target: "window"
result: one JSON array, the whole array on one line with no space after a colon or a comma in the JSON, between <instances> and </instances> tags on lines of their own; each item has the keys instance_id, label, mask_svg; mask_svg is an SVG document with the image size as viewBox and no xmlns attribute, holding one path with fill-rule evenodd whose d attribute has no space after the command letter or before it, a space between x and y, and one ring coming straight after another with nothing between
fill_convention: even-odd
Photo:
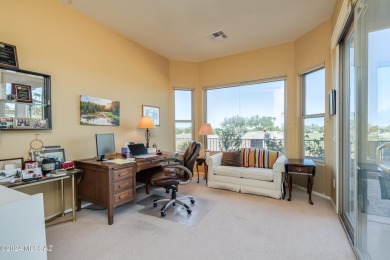
<instances>
[{"instance_id":1,"label":"window","mask_svg":"<svg viewBox=\"0 0 390 260\"><path fill-rule=\"evenodd\" d=\"M175 143L176 151L180 152L185 151L188 147L191 141L194 140L193 121L193 90L174 90L175 102Z\"/></svg>"},{"instance_id":2,"label":"window","mask_svg":"<svg viewBox=\"0 0 390 260\"><path fill-rule=\"evenodd\" d=\"M284 137L285 79L275 79L274 81L262 82L244 83L233 86L205 89L206 121L211 124L214 130L214 135L207 136L207 149L214 151L222 151L237 150L243 147L250 148L260 148L283 151L284 149Z\"/></svg>"},{"instance_id":3,"label":"window","mask_svg":"<svg viewBox=\"0 0 390 260\"><path fill-rule=\"evenodd\" d=\"M324 125L325 103L325 68L321 68L304 74L302 74L302 97L303 103L302 107L303 127L303 139L304 157L319 160L324 160Z\"/></svg>"}]
</instances>

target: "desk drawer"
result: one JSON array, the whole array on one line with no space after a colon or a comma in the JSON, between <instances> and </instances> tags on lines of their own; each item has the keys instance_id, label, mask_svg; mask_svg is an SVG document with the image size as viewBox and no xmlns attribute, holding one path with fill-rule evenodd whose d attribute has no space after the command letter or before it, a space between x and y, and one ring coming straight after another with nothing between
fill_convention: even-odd
<instances>
[{"instance_id":1,"label":"desk drawer","mask_svg":"<svg viewBox=\"0 0 390 260\"><path fill-rule=\"evenodd\" d=\"M114 186L114 193L117 193L124 190L131 188L133 188L134 183L134 179L132 176L131 178L121 181L117 182L113 184Z\"/></svg>"},{"instance_id":2,"label":"desk drawer","mask_svg":"<svg viewBox=\"0 0 390 260\"><path fill-rule=\"evenodd\" d=\"M118 194L114 195L114 205L118 205L125 202L132 200L134 197L134 190L132 189L125 191Z\"/></svg>"},{"instance_id":3,"label":"desk drawer","mask_svg":"<svg viewBox=\"0 0 390 260\"><path fill-rule=\"evenodd\" d=\"M114 182L126 179L127 178L134 177L133 170L133 168L131 167L129 168L127 168L115 170L114 171L113 176L114 174Z\"/></svg>"},{"instance_id":4,"label":"desk drawer","mask_svg":"<svg viewBox=\"0 0 390 260\"><path fill-rule=\"evenodd\" d=\"M288 172L304 173L308 173L308 174L312 173L313 169L313 167L303 166L288 166Z\"/></svg>"}]
</instances>

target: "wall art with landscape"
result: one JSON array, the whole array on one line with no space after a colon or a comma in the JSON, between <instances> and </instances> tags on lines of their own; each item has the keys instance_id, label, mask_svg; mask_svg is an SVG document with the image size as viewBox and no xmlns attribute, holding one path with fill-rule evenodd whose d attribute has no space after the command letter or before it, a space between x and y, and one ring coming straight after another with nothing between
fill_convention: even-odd
<instances>
[{"instance_id":1,"label":"wall art with landscape","mask_svg":"<svg viewBox=\"0 0 390 260\"><path fill-rule=\"evenodd\" d=\"M114 101L106 99L87 96L81 94L80 99L80 125L88 125L111 126L120 126L120 101Z\"/></svg>"}]
</instances>

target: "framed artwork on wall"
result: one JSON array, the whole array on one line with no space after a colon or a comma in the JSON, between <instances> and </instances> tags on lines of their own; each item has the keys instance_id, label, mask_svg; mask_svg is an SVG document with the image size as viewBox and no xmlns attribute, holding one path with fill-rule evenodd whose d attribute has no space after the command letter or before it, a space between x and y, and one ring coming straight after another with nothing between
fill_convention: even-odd
<instances>
[{"instance_id":1,"label":"framed artwork on wall","mask_svg":"<svg viewBox=\"0 0 390 260\"><path fill-rule=\"evenodd\" d=\"M328 95L329 103L329 115L331 116L336 114L336 90L332 89L329 93Z\"/></svg>"},{"instance_id":2,"label":"framed artwork on wall","mask_svg":"<svg viewBox=\"0 0 390 260\"><path fill-rule=\"evenodd\" d=\"M80 125L88 125L111 126L120 126L120 101L114 101L106 99L93 97L84 95L80 95Z\"/></svg>"},{"instance_id":3,"label":"framed artwork on wall","mask_svg":"<svg viewBox=\"0 0 390 260\"><path fill-rule=\"evenodd\" d=\"M158 107L150 106L146 105L142 105L142 116L148 116L152 118L153 122L156 126L159 126L160 124L160 108Z\"/></svg>"},{"instance_id":4,"label":"framed artwork on wall","mask_svg":"<svg viewBox=\"0 0 390 260\"><path fill-rule=\"evenodd\" d=\"M16 48L14 45L9 44L2 42L0 42L0 65L5 67L14 68L18 68L18 62Z\"/></svg>"}]
</instances>

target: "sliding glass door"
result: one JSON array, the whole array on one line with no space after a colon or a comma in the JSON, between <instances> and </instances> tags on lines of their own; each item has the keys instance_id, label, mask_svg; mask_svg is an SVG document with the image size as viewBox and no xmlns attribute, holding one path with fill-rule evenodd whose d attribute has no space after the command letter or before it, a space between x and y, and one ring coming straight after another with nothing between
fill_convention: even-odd
<instances>
[{"instance_id":1,"label":"sliding glass door","mask_svg":"<svg viewBox=\"0 0 390 260\"><path fill-rule=\"evenodd\" d=\"M342 68L343 72L342 105L342 135L343 139L342 156L342 174L342 211L341 216L345 224L347 230L352 240L353 240L356 221L356 208L357 182L356 175L357 177L356 144L356 130L355 91L354 47L354 39L353 29L352 25L344 40L342 46L342 58L343 64Z\"/></svg>"},{"instance_id":2,"label":"sliding glass door","mask_svg":"<svg viewBox=\"0 0 390 260\"><path fill-rule=\"evenodd\" d=\"M357 206L355 215L356 219L351 218L355 223L354 245L359 257L363 259L389 259L390 253L390 247L388 242L390 238L390 17L389 13L390 7L390 0L360 0L355 9L355 41L356 97L349 96L357 102L354 106L356 110L356 149L354 158L350 158L350 161L357 160L357 196L352 194L353 200L357 198L357 203L351 203Z\"/></svg>"}]
</instances>

